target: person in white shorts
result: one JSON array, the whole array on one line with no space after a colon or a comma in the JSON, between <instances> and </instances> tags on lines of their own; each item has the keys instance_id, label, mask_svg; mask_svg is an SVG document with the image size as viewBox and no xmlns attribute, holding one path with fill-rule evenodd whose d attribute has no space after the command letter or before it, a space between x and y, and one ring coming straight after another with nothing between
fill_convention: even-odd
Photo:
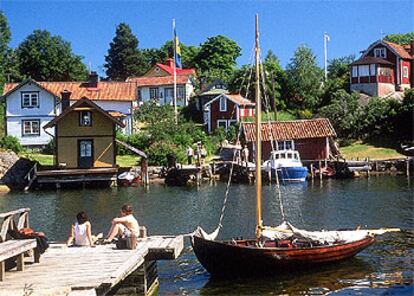
<instances>
[{"instance_id":1,"label":"person in white shorts","mask_svg":"<svg viewBox=\"0 0 414 296\"><path fill-rule=\"evenodd\" d=\"M133 235L139 238L139 226L138 222L132 213L133 213L132 206L127 204L122 206L120 214L121 214L121 217L114 218L112 221L112 225L106 238L104 242L112 242L116 236L124 237L130 237Z\"/></svg>"}]
</instances>

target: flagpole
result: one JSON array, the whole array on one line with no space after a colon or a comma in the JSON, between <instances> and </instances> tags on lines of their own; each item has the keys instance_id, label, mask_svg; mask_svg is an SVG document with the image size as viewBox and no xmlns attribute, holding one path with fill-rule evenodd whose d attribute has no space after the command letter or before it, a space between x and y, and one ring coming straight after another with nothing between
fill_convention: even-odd
<instances>
[{"instance_id":1,"label":"flagpole","mask_svg":"<svg viewBox=\"0 0 414 296\"><path fill-rule=\"evenodd\" d=\"M178 123L177 112L177 87L176 63L176 46L175 25L175 19L173 19L173 43L174 61L173 60L174 67L173 65L174 72L174 95L173 99L174 109L174 117L176 125Z\"/></svg>"},{"instance_id":2,"label":"flagpole","mask_svg":"<svg viewBox=\"0 0 414 296\"><path fill-rule=\"evenodd\" d=\"M327 77L328 73L327 68L327 36L328 36L326 32L324 32L324 69L325 77L325 81L327 81Z\"/></svg>"}]
</instances>

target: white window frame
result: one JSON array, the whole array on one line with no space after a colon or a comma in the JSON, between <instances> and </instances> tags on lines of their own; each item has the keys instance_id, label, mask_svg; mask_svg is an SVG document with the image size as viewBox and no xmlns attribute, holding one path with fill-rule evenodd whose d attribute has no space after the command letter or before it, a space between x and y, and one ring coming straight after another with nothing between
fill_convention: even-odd
<instances>
[{"instance_id":1,"label":"white window frame","mask_svg":"<svg viewBox=\"0 0 414 296\"><path fill-rule=\"evenodd\" d=\"M369 68L370 74L370 76L376 76L376 65L374 64L370 64L370 70Z\"/></svg>"},{"instance_id":2,"label":"white window frame","mask_svg":"<svg viewBox=\"0 0 414 296\"><path fill-rule=\"evenodd\" d=\"M385 47L380 47L382 48L375 48L374 51L374 56L380 58L387 58L386 49Z\"/></svg>"},{"instance_id":3,"label":"white window frame","mask_svg":"<svg viewBox=\"0 0 414 296\"><path fill-rule=\"evenodd\" d=\"M221 124L219 123L224 123L224 128L226 132L227 130L228 124L227 120L223 119L218 119L217 122L217 128L223 127L219 125Z\"/></svg>"},{"instance_id":4,"label":"white window frame","mask_svg":"<svg viewBox=\"0 0 414 296\"><path fill-rule=\"evenodd\" d=\"M358 77L358 66L352 66L352 77Z\"/></svg>"},{"instance_id":5,"label":"white window frame","mask_svg":"<svg viewBox=\"0 0 414 296\"><path fill-rule=\"evenodd\" d=\"M79 118L79 125L82 127L88 127L92 126L92 112L90 111L80 111ZM89 121L85 121L86 118Z\"/></svg>"},{"instance_id":6,"label":"white window frame","mask_svg":"<svg viewBox=\"0 0 414 296\"><path fill-rule=\"evenodd\" d=\"M40 129L41 131L40 123L40 119L30 119L26 120L22 120L21 125L22 123L22 135L23 137L32 136L40 136ZM29 125L29 130L27 133L25 127L26 123L30 124ZM36 131L34 131L34 127L33 123L36 123L37 125L38 130Z\"/></svg>"},{"instance_id":7,"label":"white window frame","mask_svg":"<svg viewBox=\"0 0 414 296\"><path fill-rule=\"evenodd\" d=\"M408 66L403 66L403 78L409 78L409 75Z\"/></svg>"},{"instance_id":8,"label":"white window frame","mask_svg":"<svg viewBox=\"0 0 414 296\"><path fill-rule=\"evenodd\" d=\"M179 85L178 87L177 85L177 99L185 99L186 95L185 94L185 87L183 85Z\"/></svg>"},{"instance_id":9,"label":"white window frame","mask_svg":"<svg viewBox=\"0 0 414 296\"><path fill-rule=\"evenodd\" d=\"M149 88L149 91L150 99L157 100L159 99L159 95L160 93L159 88Z\"/></svg>"},{"instance_id":10,"label":"white window frame","mask_svg":"<svg viewBox=\"0 0 414 296\"><path fill-rule=\"evenodd\" d=\"M370 76L369 69L370 71L370 69L369 65L359 65L358 67L358 71L359 77L366 77Z\"/></svg>"},{"instance_id":11,"label":"white window frame","mask_svg":"<svg viewBox=\"0 0 414 296\"><path fill-rule=\"evenodd\" d=\"M276 146L277 150L287 150L287 145L288 141L290 144L290 148L288 149L295 150L295 145L294 140L286 140L284 141L277 141ZM280 147L281 149L278 148Z\"/></svg>"},{"instance_id":12,"label":"white window frame","mask_svg":"<svg viewBox=\"0 0 414 296\"><path fill-rule=\"evenodd\" d=\"M39 108L40 104L39 96L39 92L21 92L21 107L24 108ZM28 102L26 104L25 101L27 98Z\"/></svg>"},{"instance_id":13,"label":"white window frame","mask_svg":"<svg viewBox=\"0 0 414 296\"><path fill-rule=\"evenodd\" d=\"M222 112L226 112L227 110L227 98L223 96L221 98L220 96L219 103L219 111Z\"/></svg>"}]
</instances>

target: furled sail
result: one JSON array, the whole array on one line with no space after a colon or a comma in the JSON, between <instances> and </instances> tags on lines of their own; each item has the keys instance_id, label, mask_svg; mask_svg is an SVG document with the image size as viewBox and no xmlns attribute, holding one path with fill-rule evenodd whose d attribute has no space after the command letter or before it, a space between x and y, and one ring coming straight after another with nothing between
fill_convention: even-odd
<instances>
[{"instance_id":1,"label":"furled sail","mask_svg":"<svg viewBox=\"0 0 414 296\"><path fill-rule=\"evenodd\" d=\"M355 241L360 240L368 236L372 236L376 234L382 234L386 232L397 231L401 230L393 228L383 229L364 229L366 230L358 229L354 230L334 231L308 231L299 229L295 227L288 222L284 221L283 223L276 227L264 226L262 232L262 237L269 239L304 239L314 241L323 244L346 243Z\"/></svg>"}]
</instances>

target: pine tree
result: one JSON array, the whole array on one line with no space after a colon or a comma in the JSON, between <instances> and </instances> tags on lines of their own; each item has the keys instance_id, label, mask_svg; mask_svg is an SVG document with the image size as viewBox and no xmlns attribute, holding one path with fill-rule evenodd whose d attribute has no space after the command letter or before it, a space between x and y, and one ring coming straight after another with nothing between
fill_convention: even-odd
<instances>
[{"instance_id":1,"label":"pine tree","mask_svg":"<svg viewBox=\"0 0 414 296\"><path fill-rule=\"evenodd\" d=\"M138 76L143 74L147 68L144 56L138 49L139 42L136 36L134 36L130 27L124 23L120 23L117 28L115 36L110 44L108 54L105 58L106 64L104 65L106 69L106 73L109 79L114 80L122 81L131 76Z\"/></svg>"}]
</instances>

